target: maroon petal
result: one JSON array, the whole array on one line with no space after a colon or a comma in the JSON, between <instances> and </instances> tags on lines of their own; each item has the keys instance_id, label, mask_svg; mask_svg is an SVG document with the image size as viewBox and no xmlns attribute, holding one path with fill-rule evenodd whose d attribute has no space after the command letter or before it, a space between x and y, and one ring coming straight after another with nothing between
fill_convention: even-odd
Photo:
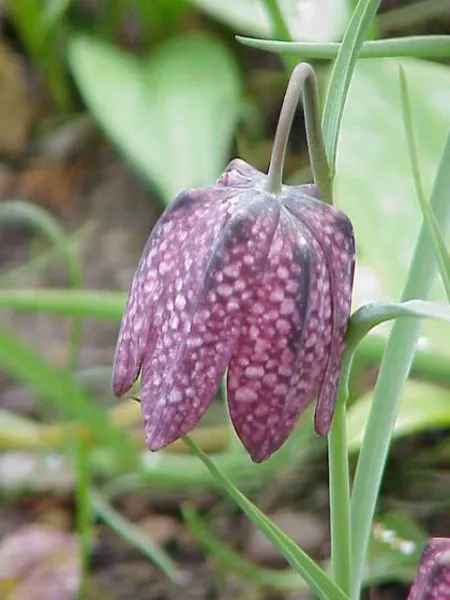
<instances>
[{"instance_id":1,"label":"maroon petal","mask_svg":"<svg viewBox=\"0 0 450 600\"><path fill-rule=\"evenodd\" d=\"M138 376L145 351L148 361L156 349L166 349L164 353L168 360L176 358L176 350L183 338L183 325L192 314L206 265L212 251L212 245L227 217L232 202L230 190L212 187L182 192L164 213L154 228L146 245L133 279L119 334L113 372L113 389L116 396L121 396L131 387ZM187 277L189 282L188 290L185 281ZM166 331L160 328L166 323Z\"/></svg>"},{"instance_id":2,"label":"maroon petal","mask_svg":"<svg viewBox=\"0 0 450 600\"><path fill-rule=\"evenodd\" d=\"M263 277L255 301L249 307L236 350L230 363L228 374L228 402L231 419L238 435L254 461L259 462L267 458L281 446L290 434L301 412L313 400L318 374L323 366L326 355L319 331L327 293L321 293L320 277L324 268L323 254L318 247L311 247L311 235L290 213L282 209L279 224L272 243ZM331 326L327 332L330 338Z\"/></svg>"},{"instance_id":3,"label":"maroon petal","mask_svg":"<svg viewBox=\"0 0 450 600\"><path fill-rule=\"evenodd\" d=\"M434 538L428 542L422 554L419 567L416 578L411 588L408 596L408 600L448 600L450 597L450 539L446 538Z\"/></svg>"},{"instance_id":4,"label":"maroon petal","mask_svg":"<svg viewBox=\"0 0 450 600\"><path fill-rule=\"evenodd\" d=\"M323 250L330 279L330 290L333 327L332 336L332 344L327 367L323 375L319 388L317 404L315 415L315 430L322 435L326 435L330 429L336 399L337 389L345 343L345 337L350 313L354 266L355 245L353 231L350 221L342 212L317 200L310 196L294 193L286 195L283 199L284 204L311 232ZM310 186L300 186L292 189L300 192L304 190L317 195L317 188Z\"/></svg>"},{"instance_id":5,"label":"maroon petal","mask_svg":"<svg viewBox=\"0 0 450 600\"><path fill-rule=\"evenodd\" d=\"M191 429L209 406L211 399L217 390L238 338L243 317L255 292L255 287L259 282L279 217L279 204L267 194L256 193L252 190L242 195L238 206L216 242L196 299L195 313L190 323L186 322L185 343L176 349L177 356L161 352L155 352L151 361L144 355L141 389L141 400L147 444L151 450L156 450L170 443ZM189 290L189 276L184 282Z\"/></svg>"}]
</instances>

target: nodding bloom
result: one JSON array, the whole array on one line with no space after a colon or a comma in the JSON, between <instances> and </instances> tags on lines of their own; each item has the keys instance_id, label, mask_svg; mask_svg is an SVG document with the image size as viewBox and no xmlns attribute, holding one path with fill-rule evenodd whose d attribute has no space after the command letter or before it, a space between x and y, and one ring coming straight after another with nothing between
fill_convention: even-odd
<instances>
[{"instance_id":1,"label":"nodding bloom","mask_svg":"<svg viewBox=\"0 0 450 600\"><path fill-rule=\"evenodd\" d=\"M432 538L427 543L421 557L419 566L415 580L411 588L408 596L408 600L445 600L450 598L450 538Z\"/></svg>"},{"instance_id":2,"label":"nodding bloom","mask_svg":"<svg viewBox=\"0 0 450 600\"><path fill-rule=\"evenodd\" d=\"M323 436L328 433L332 420L350 310L355 248L351 223L343 213L321 201L316 185L283 186L279 195L265 191L266 176L240 159L232 161L213 186L182 192L166 210L152 231L134 276L118 339L113 376L113 391L118 397L127 392L141 372L141 402L147 446L155 451L179 438L193 428L208 408L226 370L229 414L237 434L255 463L266 459L283 444L292 431L300 414L316 396L315 431Z\"/></svg>"}]
</instances>

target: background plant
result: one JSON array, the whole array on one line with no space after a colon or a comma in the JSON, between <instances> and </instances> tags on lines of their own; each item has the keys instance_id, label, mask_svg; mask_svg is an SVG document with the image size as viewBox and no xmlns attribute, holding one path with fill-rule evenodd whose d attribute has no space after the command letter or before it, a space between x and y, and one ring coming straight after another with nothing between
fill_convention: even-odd
<instances>
[{"instance_id":1,"label":"background plant","mask_svg":"<svg viewBox=\"0 0 450 600\"><path fill-rule=\"evenodd\" d=\"M268 159L263 130L264 114L278 109L257 96L280 98L287 77L280 71L266 80L252 71L258 94L252 92L244 65L245 47L235 42L232 34L302 40L312 32L314 39L296 46L271 46L265 41L240 41L280 53L286 70L301 60L327 59L317 66L323 101L323 128L329 160L335 167L335 204L351 216L359 243L354 308L367 301L425 299L430 295L443 306L447 301L443 285L432 286L439 266L444 282L449 277L444 238L448 219L449 105L448 37L410 36L397 40L382 39L390 32L411 33L419 8L427 18L439 13L439 3L425 2L377 15L380 2L338 3L333 23L325 18L327 2L317 9L323 27L307 26L288 2L171 2L110 2L94 9L82 1L41 3L28 0L5 4L19 46L42 77L48 105L45 127L34 125L34 139L78 121L79 113L87 110L123 158L137 171L162 204L169 202L180 188L210 184L233 153L264 169ZM137 402L128 399L116 406L97 403L92 377L78 361L80 321L90 317L119 321L125 293L84 288L77 257L82 231L70 238L57 218L15 200L0 203L2 232L18 223L35 228L50 240L46 250L25 267L25 285L17 286L24 272L3 270L0 294L0 305L11 310L64 315L73 319L69 368L57 369L2 324L0 328L0 361L4 370L24 384L46 408L34 421L1 409L0 440L4 452L24 450L66 457L77 475L77 523L84 574L87 583L93 516L100 516L177 582L183 567L109 504L127 490L182 490L187 493L216 489L215 477L284 554L293 569L279 572L256 565L219 541L206 524L216 527L218 509L234 510L224 499L207 517L200 517L190 504L183 508L184 519L193 535L217 563L264 588L295 590L304 586L298 570L322 597L343 596L261 512L256 511L242 493L259 503L260 491L282 480L300 486L304 469L322 464L324 445L311 434L307 416L285 448L262 466L251 466L223 421L192 436L213 459L201 454L210 471L179 444L151 459L143 449ZM433 320L399 319L392 328L369 333L357 348L349 385L350 396L346 419L351 474L361 447L353 488L351 511L352 553L345 553L345 532L336 532L344 562L333 566L338 583L356 599L361 578L364 584L412 580L422 543L429 534L417 525L411 502L393 514L385 510L397 505L389 500L389 476L385 496L378 496L391 428L394 437L419 446L417 470L403 462L400 471L410 487L430 468L440 486L434 497L421 491L419 506L434 503L434 516L445 510L448 439L422 435L448 429L449 326ZM54 263L57 256L67 265L72 289L28 289L27 276ZM409 554L370 534L377 498L380 512L376 519L398 537L414 543ZM298 182L309 180L308 166L292 150L287 166L288 180ZM436 305L420 305L416 314L446 317ZM376 387L367 365L375 369L383 356ZM344 510L340 499L336 496L334 510ZM420 59L444 59L444 65ZM392 307L380 316L397 315ZM345 466L347 455L340 455L340 467ZM439 534L449 535L444 522ZM425 220L417 239L422 212ZM109 378L108 366L99 378ZM376 57L357 61L358 55ZM421 343L415 347L422 326ZM407 379L411 365L414 378Z\"/></svg>"}]
</instances>

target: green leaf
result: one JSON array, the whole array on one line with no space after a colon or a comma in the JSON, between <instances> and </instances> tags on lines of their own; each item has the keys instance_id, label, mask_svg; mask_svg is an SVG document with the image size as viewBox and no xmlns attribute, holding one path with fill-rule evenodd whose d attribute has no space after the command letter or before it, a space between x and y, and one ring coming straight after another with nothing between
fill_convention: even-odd
<instances>
[{"instance_id":1,"label":"green leaf","mask_svg":"<svg viewBox=\"0 0 450 600\"><path fill-rule=\"evenodd\" d=\"M421 219L408 157L408 151L402 124L402 109L398 78L399 61L395 60L360 61L356 69L345 109L339 144L335 190L336 205L348 214L355 228L358 252L354 297L355 306L369 300L385 301L400 296L404 274L408 268ZM419 157L425 192L430 194L431 186L444 145L446 132L450 118L450 71L447 67L418 60L403 60L403 64L407 77ZM432 349L450 353L450 338L440 325L427 323L424 329L424 343L428 343ZM445 300L445 295L440 285L434 299Z\"/></svg>"},{"instance_id":2,"label":"green leaf","mask_svg":"<svg viewBox=\"0 0 450 600\"><path fill-rule=\"evenodd\" d=\"M347 338L347 344L351 346L356 346L370 330L384 322L404 317L428 318L446 321L450 323L450 306L443 304L434 302L418 300L411 300L403 302L386 304L380 303L373 303L367 304L359 308L351 317Z\"/></svg>"},{"instance_id":3,"label":"green leaf","mask_svg":"<svg viewBox=\"0 0 450 600\"><path fill-rule=\"evenodd\" d=\"M227 493L280 552L291 566L300 574L313 592L323 600L342 600L347 599L346 595L310 557L300 548L280 529L274 524L232 484L206 455L189 437L185 436L184 440L187 445L199 458L215 480Z\"/></svg>"},{"instance_id":4,"label":"green leaf","mask_svg":"<svg viewBox=\"0 0 450 600\"><path fill-rule=\"evenodd\" d=\"M0 224L30 226L46 237L60 255L66 266L71 287L74 289L83 287L83 281L80 267L75 253L67 244L66 233L57 220L46 210L27 201L9 200L0 203ZM82 334L81 327L78 320L74 319L70 335L70 352L69 365L76 367Z\"/></svg>"},{"instance_id":5,"label":"green leaf","mask_svg":"<svg viewBox=\"0 0 450 600\"><path fill-rule=\"evenodd\" d=\"M351 597L355 599L359 596L371 525L376 507L392 434L420 332L420 323L415 319L397 320L392 329L383 357L354 478L351 502L353 583ZM433 244L423 223L418 236L401 298L407 300L416 298L427 299L431 293L437 274L437 268ZM448 166L450 159L450 130L437 168L430 201L432 209L445 234L450 224L450 205L448 201L448 191L450 187L450 173Z\"/></svg>"},{"instance_id":6,"label":"green leaf","mask_svg":"<svg viewBox=\"0 0 450 600\"><path fill-rule=\"evenodd\" d=\"M126 294L122 292L83 290L45 289L36 290L0 289L0 307L31 312L42 312L65 316L75 316L106 319L120 321L126 300Z\"/></svg>"},{"instance_id":7,"label":"green leaf","mask_svg":"<svg viewBox=\"0 0 450 600\"><path fill-rule=\"evenodd\" d=\"M230 146L240 108L240 78L235 60L225 46L216 39L205 34L194 34L172 39L157 47L149 57L140 61L133 56L85 35L77 35L72 38L69 49L70 64L81 92L87 104L108 135L134 166L155 185L158 191L168 204L181 189L209 184L216 179L229 157Z\"/></svg>"},{"instance_id":8,"label":"green leaf","mask_svg":"<svg viewBox=\"0 0 450 600\"><path fill-rule=\"evenodd\" d=\"M322 42L338 39L343 32L348 15L346 0L315 0L309 3L296 0L278 0L283 15L288 24L292 38L298 40ZM229 26L234 32L251 34L257 36L270 36L274 32L262 0L219 0L191 0L191 2L206 13Z\"/></svg>"},{"instance_id":9,"label":"green leaf","mask_svg":"<svg viewBox=\"0 0 450 600\"><path fill-rule=\"evenodd\" d=\"M3 370L27 386L29 390L44 400L55 405L66 419L73 419L86 427L94 437L102 442L115 453L120 464L134 465L136 461L136 456L129 437L121 430L106 418L105 412L96 405L94 399L82 388L77 385L69 374L58 370L44 360L30 347L24 344L14 335L10 333L4 328L0 328L0 364Z\"/></svg>"},{"instance_id":10,"label":"green leaf","mask_svg":"<svg viewBox=\"0 0 450 600\"><path fill-rule=\"evenodd\" d=\"M416 380L409 380L406 385L398 416L394 427L393 434L394 439L436 428L448 428L450 424L450 391L428 383L423 383ZM348 433L348 446L350 452L358 451L361 444L372 401L373 391L362 396L348 411L347 423Z\"/></svg>"},{"instance_id":11,"label":"green leaf","mask_svg":"<svg viewBox=\"0 0 450 600\"><path fill-rule=\"evenodd\" d=\"M335 173L336 153L342 118L350 84L362 45L368 36L370 28L382 0L360 0L352 14L331 72L326 95L322 118L324 141L332 177Z\"/></svg>"},{"instance_id":12,"label":"green leaf","mask_svg":"<svg viewBox=\"0 0 450 600\"><path fill-rule=\"evenodd\" d=\"M435 248L436 256L442 280L446 293L448 301L450 302L450 254L447 249L436 218L431 208L423 187L422 179L412 119L412 115L407 80L404 70L400 65L400 85L401 91L404 126L413 176L417 195L424 222L427 227Z\"/></svg>"},{"instance_id":13,"label":"green leaf","mask_svg":"<svg viewBox=\"0 0 450 600\"><path fill-rule=\"evenodd\" d=\"M294 590L307 589L305 583L299 575L294 570L274 570L259 566L249 561L243 556L235 552L229 547L222 543L209 529L191 505L183 505L182 512L185 521L191 533L198 543L203 547L210 557L213 557L219 564L223 568L227 571L231 571L252 582L261 587L265 587L283 590Z\"/></svg>"},{"instance_id":14,"label":"green leaf","mask_svg":"<svg viewBox=\"0 0 450 600\"><path fill-rule=\"evenodd\" d=\"M93 490L89 492L89 503L94 513L103 519L114 531L148 558L165 573L170 580L177 583L181 583L181 575L176 564L172 560L169 555L151 540L149 536L145 535L134 525L117 512L107 501L101 493Z\"/></svg>"},{"instance_id":15,"label":"green leaf","mask_svg":"<svg viewBox=\"0 0 450 600\"><path fill-rule=\"evenodd\" d=\"M422 58L446 58L450 52L450 36L436 36L414 36L367 41L362 46L359 55L359 59L366 58L386 58L399 57ZM289 55L297 57L299 61L307 59L331 59L335 58L342 44L333 42L325 43L291 42L259 39L237 36L238 40L245 45L259 49L284 55Z\"/></svg>"}]
</instances>

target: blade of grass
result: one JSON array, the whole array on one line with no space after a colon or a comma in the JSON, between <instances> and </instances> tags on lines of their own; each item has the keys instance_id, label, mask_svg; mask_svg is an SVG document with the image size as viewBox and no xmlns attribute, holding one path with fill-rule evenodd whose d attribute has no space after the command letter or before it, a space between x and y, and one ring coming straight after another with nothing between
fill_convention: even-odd
<instances>
[{"instance_id":1,"label":"blade of grass","mask_svg":"<svg viewBox=\"0 0 450 600\"><path fill-rule=\"evenodd\" d=\"M100 492L91 489L89 493L89 501L91 509L95 514L103 519L115 532L147 557L150 561L161 569L172 582L182 584L182 578L177 566L166 552L165 552L147 536L142 533L137 527L122 516L111 506Z\"/></svg>"},{"instance_id":2,"label":"blade of grass","mask_svg":"<svg viewBox=\"0 0 450 600\"><path fill-rule=\"evenodd\" d=\"M399 38L392 38L380 40L367 41L362 45L358 59L403 57L416 58L447 58L450 53L450 35L431 35L429 36L414 36ZM245 45L259 49L284 55L295 55L299 59L332 59L336 57L342 44L333 42L327 43L297 42L271 41L263 39L248 38L244 36L236 36L236 39Z\"/></svg>"},{"instance_id":3,"label":"blade of grass","mask_svg":"<svg viewBox=\"0 0 450 600\"><path fill-rule=\"evenodd\" d=\"M402 103L402 111L409 156L416 192L419 202L424 222L433 241L434 246L439 269L449 302L450 302L450 254L447 248L436 218L430 207L429 202L426 196L422 180L420 169L416 142L414 132L411 107L406 76L404 68L400 65L400 83Z\"/></svg>"},{"instance_id":4,"label":"blade of grass","mask_svg":"<svg viewBox=\"0 0 450 600\"><path fill-rule=\"evenodd\" d=\"M72 377L66 372L59 371L43 359L30 347L22 343L15 335L0 327L0 366L13 377L19 380L38 396L44 400L56 406L64 417L83 424L94 437L104 443L115 455L118 465L134 467L136 463L136 455L130 439L122 430L107 419L103 410L97 407L93 398L73 381Z\"/></svg>"},{"instance_id":5,"label":"blade of grass","mask_svg":"<svg viewBox=\"0 0 450 600\"><path fill-rule=\"evenodd\" d=\"M89 562L91 541L90 526L89 485L89 472L88 449L82 437L83 436L75 436L74 445L76 472L76 526L79 542L79 548L81 571L81 580L77 600L84 600L86 597L89 572Z\"/></svg>"},{"instance_id":6,"label":"blade of grass","mask_svg":"<svg viewBox=\"0 0 450 600\"><path fill-rule=\"evenodd\" d=\"M0 307L32 312L43 312L67 316L79 316L87 318L99 318L120 321L126 299L126 294L122 292L96 291L86 290L65 290L61 289L19 290L15 289L11 290L0 289Z\"/></svg>"},{"instance_id":7,"label":"blade of grass","mask_svg":"<svg viewBox=\"0 0 450 600\"><path fill-rule=\"evenodd\" d=\"M291 570L283 570L285 571L274 570L259 566L249 561L243 556L235 552L229 547L219 541L209 529L192 506L186 504L182 506L182 514L187 525L191 533L198 543L204 548L208 555L212 557L224 568L231 571L261 587L290 591L294 590L298 591L302 590L307 591L306 585L302 578L295 572Z\"/></svg>"},{"instance_id":8,"label":"blade of grass","mask_svg":"<svg viewBox=\"0 0 450 600\"><path fill-rule=\"evenodd\" d=\"M359 53L373 22L381 0L359 0L357 5L351 17L334 63L330 78L322 116L322 125L325 145L332 179L334 175L339 131L347 95L353 73Z\"/></svg>"},{"instance_id":9,"label":"blade of grass","mask_svg":"<svg viewBox=\"0 0 450 600\"><path fill-rule=\"evenodd\" d=\"M347 596L312 559L275 525L230 482L215 465L192 440L185 436L183 439L188 446L200 459L216 481L239 506L243 511L274 545L280 552L291 566L301 575L312 591L323 600L345 600Z\"/></svg>"},{"instance_id":10,"label":"blade of grass","mask_svg":"<svg viewBox=\"0 0 450 600\"><path fill-rule=\"evenodd\" d=\"M406 379L410 370L415 348L420 332L420 322L412 319L395 321L384 354L355 474L351 503L352 545L352 600L359 599L364 565L372 523L387 455L389 450L392 429L397 415ZM430 294L437 272L434 248L425 224L422 224L402 297L404 301L417 298L426 299ZM448 191L450 187L450 132L449 132L436 177L431 198L431 206L444 233L450 224L450 204L448 200Z\"/></svg>"},{"instance_id":11,"label":"blade of grass","mask_svg":"<svg viewBox=\"0 0 450 600\"><path fill-rule=\"evenodd\" d=\"M80 268L75 254L66 243L66 234L55 218L46 210L29 202L17 200L10 200L0 203L0 223L16 225L26 225L30 226L46 237L58 252L66 266L70 285L72 289L78 289L84 287ZM80 319L74 318L70 335L70 345L69 368L75 368L78 360L78 355L82 337L82 325Z\"/></svg>"}]
</instances>

